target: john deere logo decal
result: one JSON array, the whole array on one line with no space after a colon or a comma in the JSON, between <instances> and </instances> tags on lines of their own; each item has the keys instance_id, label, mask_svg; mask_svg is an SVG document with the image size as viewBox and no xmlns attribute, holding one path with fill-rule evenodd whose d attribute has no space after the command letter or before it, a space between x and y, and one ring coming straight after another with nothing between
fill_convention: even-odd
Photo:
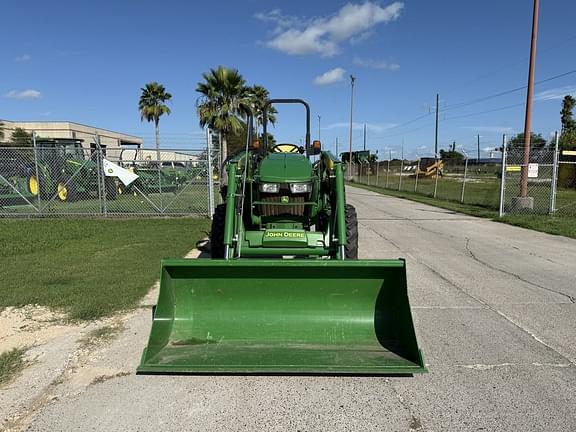
<instances>
[{"instance_id":1,"label":"john deere logo decal","mask_svg":"<svg viewBox=\"0 0 576 432\"><path fill-rule=\"evenodd\" d=\"M287 196L282 196L281 198L281 202L284 203L288 203L289 201L289 197Z\"/></svg>"},{"instance_id":2,"label":"john deere logo decal","mask_svg":"<svg viewBox=\"0 0 576 432\"><path fill-rule=\"evenodd\" d=\"M302 232L291 232L287 231L279 232L275 232L267 231L264 237L267 238L305 238L305 234Z\"/></svg>"}]
</instances>

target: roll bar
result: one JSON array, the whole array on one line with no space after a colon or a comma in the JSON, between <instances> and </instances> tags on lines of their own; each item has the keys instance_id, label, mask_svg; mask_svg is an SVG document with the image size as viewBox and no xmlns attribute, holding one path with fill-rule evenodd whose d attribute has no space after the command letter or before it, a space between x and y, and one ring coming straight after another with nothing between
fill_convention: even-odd
<instances>
[{"instance_id":1,"label":"roll bar","mask_svg":"<svg viewBox=\"0 0 576 432\"><path fill-rule=\"evenodd\" d=\"M309 156L312 154L311 148L310 135L310 109L308 103L301 99L271 99L264 105L263 114L263 144L262 148L265 153L267 151L268 143L267 131L268 115L268 110L271 105L276 104L301 104L305 106L306 112L306 132L305 143L306 155Z\"/></svg>"}]
</instances>

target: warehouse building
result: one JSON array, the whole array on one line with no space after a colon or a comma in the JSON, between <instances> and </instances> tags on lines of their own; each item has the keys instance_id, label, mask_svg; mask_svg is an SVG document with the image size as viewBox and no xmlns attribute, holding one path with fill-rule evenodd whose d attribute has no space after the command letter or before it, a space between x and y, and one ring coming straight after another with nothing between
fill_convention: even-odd
<instances>
[{"instance_id":1,"label":"warehouse building","mask_svg":"<svg viewBox=\"0 0 576 432\"><path fill-rule=\"evenodd\" d=\"M28 121L22 122L16 121L2 120L5 140L9 139L11 134L16 128L20 128L30 133L35 132L38 137L47 138L66 138L79 139L83 140L84 147L88 149L96 147L96 137L99 137L102 148L141 147L143 142L142 138L135 136L77 123L65 121Z\"/></svg>"}]
</instances>

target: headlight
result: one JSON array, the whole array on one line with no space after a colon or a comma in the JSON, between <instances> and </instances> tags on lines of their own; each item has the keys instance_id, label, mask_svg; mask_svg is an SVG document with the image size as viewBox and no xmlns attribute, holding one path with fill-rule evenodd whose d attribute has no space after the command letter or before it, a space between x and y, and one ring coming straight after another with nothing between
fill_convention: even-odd
<instances>
[{"instance_id":1,"label":"headlight","mask_svg":"<svg viewBox=\"0 0 576 432\"><path fill-rule=\"evenodd\" d=\"M302 193L307 193L311 192L312 188L312 184L310 183L290 183L289 185L291 193L295 194Z\"/></svg>"},{"instance_id":2,"label":"headlight","mask_svg":"<svg viewBox=\"0 0 576 432\"><path fill-rule=\"evenodd\" d=\"M280 188L280 185L276 183L264 183L260 184L260 191L266 193L278 193Z\"/></svg>"}]
</instances>

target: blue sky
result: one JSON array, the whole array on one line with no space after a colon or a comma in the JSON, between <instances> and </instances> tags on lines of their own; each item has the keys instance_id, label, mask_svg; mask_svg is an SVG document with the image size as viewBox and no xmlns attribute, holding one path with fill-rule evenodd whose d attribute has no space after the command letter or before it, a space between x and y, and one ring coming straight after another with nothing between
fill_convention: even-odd
<instances>
[{"instance_id":1,"label":"blue sky","mask_svg":"<svg viewBox=\"0 0 576 432\"><path fill-rule=\"evenodd\" d=\"M347 146L350 97L349 74L356 76L354 120L354 149L362 148L362 125L367 122L368 148L398 155L403 142L406 157L432 155L434 140L434 104L437 91L440 95L439 146L445 149L454 139L459 147L474 152L477 134L481 134L481 148L496 147L503 133L512 134L523 130L525 89L481 100L526 85L532 8L531 0L437 1L384 1L362 2L329 1L224 1L218 2L101 0L97 2L33 1L3 3L0 40L4 52L0 60L0 118L11 120L68 120L152 138L152 125L141 122L136 108L140 89L147 81L158 80L173 94L172 114L160 121L164 146L189 146L199 141L188 138L199 131L195 110L196 88L202 72L219 65L238 68L248 83L266 86L273 97L300 97L309 101L313 114L313 137L318 135L317 115L321 116L321 136L324 146L333 150L336 137ZM576 70L576 30L573 25L576 1L550 2L541 3L536 82ZM536 85L533 130L547 136L560 127L559 113L562 96L576 93L576 72ZM281 111L276 133L281 141L297 141L301 135L301 112L288 107Z\"/></svg>"}]
</instances>

